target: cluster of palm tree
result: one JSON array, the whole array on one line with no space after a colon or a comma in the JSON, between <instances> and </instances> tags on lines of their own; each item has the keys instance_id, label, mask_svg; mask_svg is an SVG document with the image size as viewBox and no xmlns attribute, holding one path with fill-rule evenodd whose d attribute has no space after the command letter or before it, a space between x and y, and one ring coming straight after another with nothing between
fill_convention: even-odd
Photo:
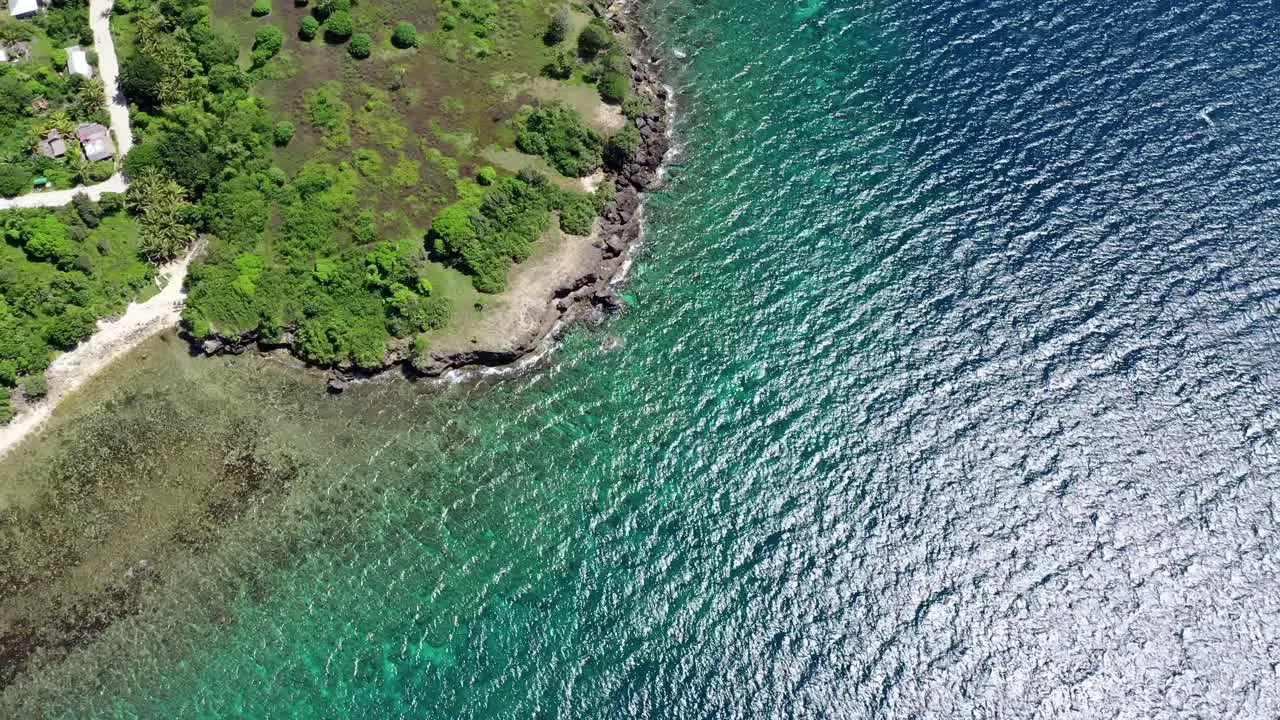
<instances>
[{"instance_id":1,"label":"cluster of palm tree","mask_svg":"<svg viewBox=\"0 0 1280 720\"><path fill-rule=\"evenodd\" d=\"M185 190L162 170L155 168L144 168L132 181L126 195L126 205L140 220L140 250L152 262L164 262L179 257L196 238L196 230L192 220L193 207L187 199Z\"/></svg>"}]
</instances>

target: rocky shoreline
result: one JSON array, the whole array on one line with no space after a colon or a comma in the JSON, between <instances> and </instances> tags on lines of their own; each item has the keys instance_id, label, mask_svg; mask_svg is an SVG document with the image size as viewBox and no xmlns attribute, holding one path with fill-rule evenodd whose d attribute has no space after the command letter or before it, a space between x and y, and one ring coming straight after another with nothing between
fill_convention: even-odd
<instances>
[{"instance_id":1,"label":"rocky shoreline","mask_svg":"<svg viewBox=\"0 0 1280 720\"><path fill-rule=\"evenodd\" d=\"M604 167L604 174L618 189L615 202L601 213L593 247L600 255L589 270L558 279L535 330L500 347L477 346L461 352L430 352L428 357L413 359L408 339L389 345L385 362L381 368L359 368L346 361L330 368L333 374L328 383L329 392L342 392L351 381L377 375L398 368L411 377L437 377L451 371L511 366L539 351L553 335L567 327L583 321L596 325L623 306L614 288L629 266L629 258L642 237L643 194L656 188L661 181L661 167L670 147L670 90L660 81L660 59L652 47L649 35L638 22L634 5L591 0L590 11L610 25L621 38L632 69L633 92L649 101L650 114L631 120L640 131L642 143L628 163L620 170ZM199 340L184 333L196 352L207 355L238 354L253 349L261 351L294 350L288 333L283 342L267 343L255 331L238 337L216 336Z\"/></svg>"}]
</instances>

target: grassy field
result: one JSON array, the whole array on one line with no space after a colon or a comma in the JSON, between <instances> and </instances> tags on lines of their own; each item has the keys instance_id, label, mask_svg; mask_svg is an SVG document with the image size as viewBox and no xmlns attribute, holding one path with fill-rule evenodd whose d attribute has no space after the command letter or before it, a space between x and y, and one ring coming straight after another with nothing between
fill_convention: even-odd
<instances>
[{"instance_id":1,"label":"grassy field","mask_svg":"<svg viewBox=\"0 0 1280 720\"><path fill-rule=\"evenodd\" d=\"M377 153L366 177L370 189L359 198L364 206L376 208L381 228L394 235L397 231L425 232L436 212L454 199L457 179L474 176L479 167L491 163L484 150L491 147L514 149L514 132L509 121L524 103L565 99L590 120L601 102L591 86L565 86L564 98L555 98L537 72L549 57L541 36L558 4L551 2L497 3L466 3L462 9L421 0L355 4L352 9L355 30L372 35L373 56L359 61L321 35L310 41L299 38L298 29L314 8L276 0L268 17L254 17L244 0L213 0L214 24L235 34L247 54L257 29L265 24L277 25L286 32L281 54L262 70L254 89L268 99L273 113L294 123L298 132L288 146L277 150L277 164L290 173L317 158L356 163L359 151ZM319 90L336 87L350 117L347 132L337 139L309 121L308 98ZM393 26L400 21L413 22L422 39L418 48L398 49L389 42ZM487 12L493 16L483 38L475 35L481 24L466 18ZM440 17L451 14L459 22L452 30L441 30ZM585 13L578 11L579 24L585 24ZM544 164L542 170L553 176L554 171Z\"/></svg>"}]
</instances>

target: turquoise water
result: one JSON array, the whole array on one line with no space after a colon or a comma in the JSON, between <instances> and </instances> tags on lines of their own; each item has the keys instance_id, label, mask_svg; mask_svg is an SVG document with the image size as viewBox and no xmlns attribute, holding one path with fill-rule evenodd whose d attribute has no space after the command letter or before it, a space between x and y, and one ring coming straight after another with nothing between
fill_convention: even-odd
<instances>
[{"instance_id":1,"label":"turquoise water","mask_svg":"<svg viewBox=\"0 0 1280 720\"><path fill-rule=\"evenodd\" d=\"M207 579L251 577L230 594L190 577L153 610L115 625L96 644L10 693L14 703L37 696L47 717L308 717L591 718L1277 716L1276 664L1280 659L1274 398L1280 329L1279 16L1269 3L759 2L752 0L661 1L646 8L679 92L679 150L668 186L650 202L650 238L627 289L633 307L608 327L625 345L606 354L598 334L576 332L543 371L469 388L361 387L341 399L352 411L384 418L365 450L307 471L311 499L284 528L248 528L242 556L209 560Z\"/></svg>"}]
</instances>

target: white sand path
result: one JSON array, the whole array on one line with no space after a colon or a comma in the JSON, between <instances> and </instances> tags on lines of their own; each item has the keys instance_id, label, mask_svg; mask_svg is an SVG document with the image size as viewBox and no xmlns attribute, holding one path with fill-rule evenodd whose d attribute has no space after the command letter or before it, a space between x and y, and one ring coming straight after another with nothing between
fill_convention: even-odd
<instances>
[{"instance_id":1,"label":"white sand path","mask_svg":"<svg viewBox=\"0 0 1280 720\"><path fill-rule=\"evenodd\" d=\"M74 349L57 357L46 371L48 394L44 400L26 407L7 425L0 426L0 458L5 455L29 435L39 430L60 402L141 342L178 322L185 300L184 282L191 260L199 251L198 247L182 258L163 266L156 281L163 283L163 288L157 295L141 303L131 303L125 313L117 319L98 321L98 331Z\"/></svg>"}]
</instances>

